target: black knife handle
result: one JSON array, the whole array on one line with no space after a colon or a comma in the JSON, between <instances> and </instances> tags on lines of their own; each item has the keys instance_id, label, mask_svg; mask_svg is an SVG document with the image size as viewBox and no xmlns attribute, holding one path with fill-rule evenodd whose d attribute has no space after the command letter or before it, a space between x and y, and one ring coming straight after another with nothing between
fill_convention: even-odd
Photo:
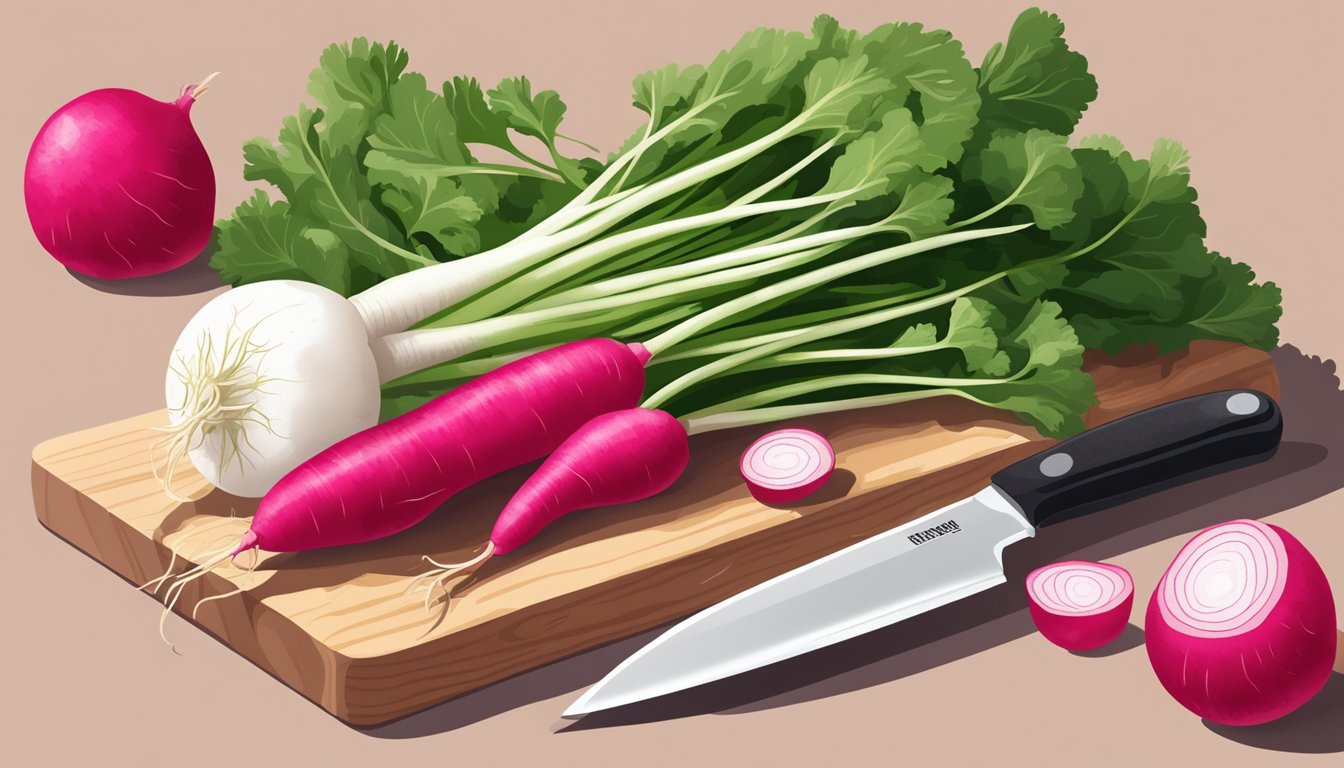
<instances>
[{"instance_id":1,"label":"black knife handle","mask_svg":"<svg viewBox=\"0 0 1344 768\"><path fill-rule=\"evenodd\" d=\"M1276 403L1266 394L1253 390L1229 390L1178 400L1124 417L1074 436L1041 453L1006 468L993 475L991 483L1017 503L1033 526L1044 526L1100 510L1171 487L1269 459L1276 452L1282 433L1281 413Z\"/></svg>"}]
</instances>

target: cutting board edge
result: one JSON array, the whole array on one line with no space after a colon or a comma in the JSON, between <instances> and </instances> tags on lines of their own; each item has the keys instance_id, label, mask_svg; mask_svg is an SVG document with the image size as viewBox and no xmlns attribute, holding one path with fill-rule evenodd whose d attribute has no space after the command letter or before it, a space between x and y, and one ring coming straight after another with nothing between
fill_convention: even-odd
<instances>
[{"instance_id":1,"label":"cutting board edge","mask_svg":"<svg viewBox=\"0 0 1344 768\"><path fill-rule=\"evenodd\" d=\"M326 645L281 614L245 591L233 599L211 603L220 610L203 611L199 619L192 619L184 610L202 597L232 590L233 585L221 577L208 573L204 579L213 583L185 590L175 612L180 619L203 631L268 675L344 722L355 724L344 716L344 676L353 659ZM166 568L172 553L162 542L145 537L120 518L104 509L85 494L61 482L59 478L35 459L30 468L37 520L42 527L139 591L142 584L157 575L140 572L144 561L123 548L115 551L99 546L84 536L52 519L47 512L51 507L49 482L58 483L80 509L92 508L103 513L101 521L91 520L87 512L62 518L71 523L78 520L108 525L117 532L116 540L124 545L151 546L160 568ZM230 608L249 614L249 627L282 630L287 639L281 642L285 654L266 653L267 646L274 649L275 643L239 643L240 638L226 630L225 609ZM286 677L276 667L282 665L305 670L294 677ZM146 592L146 598L161 606L160 599Z\"/></svg>"}]
</instances>

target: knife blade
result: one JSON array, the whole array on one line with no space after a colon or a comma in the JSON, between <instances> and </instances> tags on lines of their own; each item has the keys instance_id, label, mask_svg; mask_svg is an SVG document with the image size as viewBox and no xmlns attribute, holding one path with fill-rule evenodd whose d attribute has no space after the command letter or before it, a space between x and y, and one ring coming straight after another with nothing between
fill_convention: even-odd
<instances>
[{"instance_id":1,"label":"knife blade","mask_svg":"<svg viewBox=\"0 0 1344 768\"><path fill-rule=\"evenodd\" d=\"M1281 412L1269 395L1253 390L1229 390L1179 400L1135 413L1082 433L993 474L989 485L975 494L771 579L687 618L621 663L562 713L569 719L681 691L797 656L884 627L1004 583L1003 550L1013 543L1035 535L1038 529L1181 484L1269 459L1276 452L1282 432Z\"/></svg>"}]
</instances>

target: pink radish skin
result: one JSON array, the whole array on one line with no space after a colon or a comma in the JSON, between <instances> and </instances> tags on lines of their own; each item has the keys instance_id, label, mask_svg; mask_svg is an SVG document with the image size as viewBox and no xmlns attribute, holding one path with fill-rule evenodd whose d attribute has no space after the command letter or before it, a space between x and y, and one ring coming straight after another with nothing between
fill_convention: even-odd
<instances>
[{"instance_id":1,"label":"pink radish skin","mask_svg":"<svg viewBox=\"0 0 1344 768\"><path fill-rule=\"evenodd\" d=\"M1127 625L1132 611L1134 590L1132 576L1124 569L1110 564L1081 561L1067 561L1041 567L1031 572L1025 581L1031 617L1040 633L1053 644L1070 651L1085 651L1099 648L1117 639Z\"/></svg>"},{"instance_id":2,"label":"pink radish skin","mask_svg":"<svg viewBox=\"0 0 1344 768\"><path fill-rule=\"evenodd\" d=\"M581 427L554 451L512 497L498 518L489 539L495 555L507 554L532 539L549 523L573 511L632 502L650 497L666 489L682 474L689 460L688 436L682 423L665 411L633 408L599 415Z\"/></svg>"},{"instance_id":3,"label":"pink radish skin","mask_svg":"<svg viewBox=\"0 0 1344 768\"><path fill-rule=\"evenodd\" d=\"M102 279L134 278L162 272L181 266L201 253L211 235L215 200L215 181L210 159L190 122L189 111L200 91L189 84L174 102L161 102L129 89L105 89L88 92L59 108L40 129L28 154L24 180L25 203L32 228L42 246L66 267L83 274Z\"/></svg>"},{"instance_id":4,"label":"pink radish skin","mask_svg":"<svg viewBox=\"0 0 1344 768\"><path fill-rule=\"evenodd\" d=\"M336 443L289 473L263 498L248 532L232 554L256 547L269 551L299 551L371 541L408 529L458 492L490 476L548 455L591 418L609 411L633 407L641 399L648 352L640 344L628 345L609 339L592 339L569 343L517 360L479 377L414 410Z\"/></svg>"},{"instance_id":5,"label":"pink radish skin","mask_svg":"<svg viewBox=\"0 0 1344 768\"><path fill-rule=\"evenodd\" d=\"M763 504L778 506L788 505L806 498L824 486L833 473L836 463L835 451L824 436L807 429L785 429L771 432L754 441L742 454L739 467L751 495Z\"/></svg>"},{"instance_id":6,"label":"pink radish skin","mask_svg":"<svg viewBox=\"0 0 1344 768\"><path fill-rule=\"evenodd\" d=\"M1148 657L1161 684L1178 702L1202 718L1225 725L1242 726L1269 722L1296 710L1320 691L1330 675L1336 652L1336 616L1329 584L1318 562L1296 538L1278 526L1251 520L1236 520L1206 529L1188 542L1162 577L1147 607L1145 632ZM1245 581L1238 585L1238 569Z\"/></svg>"}]
</instances>

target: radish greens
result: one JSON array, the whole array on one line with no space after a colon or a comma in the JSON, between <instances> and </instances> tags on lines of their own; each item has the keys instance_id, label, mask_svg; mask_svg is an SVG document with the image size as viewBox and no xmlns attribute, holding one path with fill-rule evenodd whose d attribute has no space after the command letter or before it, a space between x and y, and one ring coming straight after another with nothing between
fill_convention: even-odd
<instances>
[{"instance_id":1,"label":"radish greens","mask_svg":"<svg viewBox=\"0 0 1344 768\"><path fill-rule=\"evenodd\" d=\"M560 132L566 106L557 94L514 76L487 90L471 77L455 77L433 89L398 46L358 40L326 50L308 85L316 104L285 120L277 142L257 138L245 146L246 177L276 187L283 201L259 190L219 225L211 263L232 285L281 278L314 282L348 297L365 322L383 386L383 417L402 413L528 352L595 335L648 344L646 406L667 409L697 431L950 394L1014 413L1049 435L1075 433L1094 397L1082 352L1151 344L1164 353L1206 338L1270 347L1277 341L1278 288L1256 282L1251 268L1209 251L1183 147L1160 140L1146 157L1131 154L1113 137L1071 135L1098 89L1082 55L1068 47L1057 16L1027 10L975 68L950 33L911 23L886 24L864 34L820 16L809 32L756 29L704 65L662 67L636 77L632 101L646 120L606 159Z\"/></svg>"}]
</instances>

